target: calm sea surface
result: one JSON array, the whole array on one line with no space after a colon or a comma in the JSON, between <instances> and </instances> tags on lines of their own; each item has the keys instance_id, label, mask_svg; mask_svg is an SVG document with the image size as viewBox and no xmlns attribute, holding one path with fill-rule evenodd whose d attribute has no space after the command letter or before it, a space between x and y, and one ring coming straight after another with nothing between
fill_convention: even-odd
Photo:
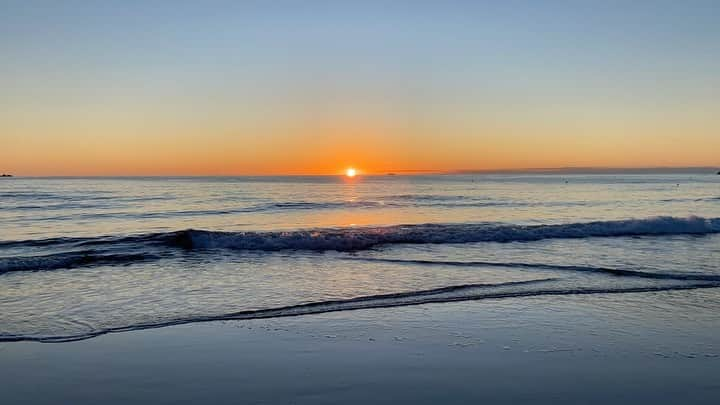
<instances>
[{"instance_id":1,"label":"calm sea surface","mask_svg":"<svg viewBox=\"0 0 720 405\"><path fill-rule=\"evenodd\" d=\"M104 333L217 319L263 318L437 302L530 297L552 300L556 295L611 294L618 308L629 293L706 288L701 302L689 297L684 305L675 298L671 306L706 307L720 303L720 239L720 177L712 174L644 175L504 175L315 177L109 178L16 178L0 180L0 340L63 341L88 338ZM655 294L658 306L666 305L663 294ZM635 318L643 308L632 308Z\"/></svg>"}]
</instances>

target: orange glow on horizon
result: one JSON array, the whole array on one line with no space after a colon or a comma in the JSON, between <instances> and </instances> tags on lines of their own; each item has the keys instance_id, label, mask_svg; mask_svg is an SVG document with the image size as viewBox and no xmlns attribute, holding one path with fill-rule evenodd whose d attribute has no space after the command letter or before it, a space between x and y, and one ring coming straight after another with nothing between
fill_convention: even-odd
<instances>
[{"instance_id":1,"label":"orange glow on horizon","mask_svg":"<svg viewBox=\"0 0 720 405\"><path fill-rule=\"evenodd\" d=\"M323 175L358 183L374 175L568 168L720 167L719 74L717 45L720 29L700 8L677 3L678 26L667 31L667 13L651 13L652 7L605 6L557 7L557 12L536 12L536 6L494 7L491 13L466 1L390 10L361 2L297 12L291 7L239 4L220 13L199 3L169 12L146 2L118 11L67 2L30 9L19 1L15 6L2 5L0 51L0 172L24 176L162 176ZM542 29L557 23L559 13L571 22L596 11L600 17L586 21L589 25L564 24L556 30ZM619 23L612 36L603 35L608 20ZM117 35L114 27L134 26L132 35ZM77 23L104 21L111 14L113 25ZM628 13L643 15L642 28ZM356 177L346 176L347 168L356 167ZM71 43L70 47L52 45L54 40ZM532 28L522 16L533 14ZM497 46L510 38L512 46Z\"/></svg>"},{"instance_id":2,"label":"orange glow on horizon","mask_svg":"<svg viewBox=\"0 0 720 405\"><path fill-rule=\"evenodd\" d=\"M585 131L580 137L561 126L544 122L506 121L472 125L470 121L439 127L421 126L421 120L402 123L400 117L353 117L338 113L330 117L309 115L270 123L262 121L252 128L231 125L229 118L208 122L197 122L189 118L174 123L168 118L149 120L144 128L133 118L111 127L102 116L83 119L75 115L24 121L0 120L0 171L20 176L109 175L334 175L349 179L348 168L354 168L356 176L393 173L407 174L464 170L500 170L569 167L656 167L719 166L717 152L720 140L712 123L691 127L692 121L670 124L659 122L651 125L640 122L620 128L608 121L577 126ZM689 127L694 129L681 138L673 135Z\"/></svg>"}]
</instances>

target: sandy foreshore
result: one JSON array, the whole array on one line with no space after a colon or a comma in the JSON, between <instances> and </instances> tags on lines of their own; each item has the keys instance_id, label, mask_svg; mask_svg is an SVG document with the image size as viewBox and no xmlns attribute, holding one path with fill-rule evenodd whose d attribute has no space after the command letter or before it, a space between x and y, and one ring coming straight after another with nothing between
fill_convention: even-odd
<instances>
[{"instance_id":1,"label":"sandy foreshore","mask_svg":"<svg viewBox=\"0 0 720 405\"><path fill-rule=\"evenodd\" d=\"M52 344L30 343L7 343L0 345L0 378L4 404L249 403L335 404L386 403L629 403L720 403L720 356L720 315L712 309L720 306L716 290L633 294L581 296L492 300L353 311L268 320L214 322L112 334L77 342ZM652 306L648 294L661 294L666 306ZM688 294L693 299L714 305L688 306Z\"/></svg>"}]
</instances>

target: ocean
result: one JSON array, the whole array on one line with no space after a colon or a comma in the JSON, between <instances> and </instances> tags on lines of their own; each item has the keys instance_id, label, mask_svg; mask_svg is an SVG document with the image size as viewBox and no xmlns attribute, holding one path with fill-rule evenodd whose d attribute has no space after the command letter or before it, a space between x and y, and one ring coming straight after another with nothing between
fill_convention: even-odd
<instances>
[{"instance_id":1,"label":"ocean","mask_svg":"<svg viewBox=\"0 0 720 405\"><path fill-rule=\"evenodd\" d=\"M533 305L551 304L559 296L608 296L618 317L642 318L644 307L695 308L720 304L720 177L712 173L644 174L522 174L375 176L195 177L69 178L8 178L0 181L0 341L66 342L126 331L217 320L272 318L376 308L465 301L532 299ZM632 293L649 293L651 303L633 307ZM672 301L666 301L664 291L675 291Z\"/></svg>"}]
</instances>

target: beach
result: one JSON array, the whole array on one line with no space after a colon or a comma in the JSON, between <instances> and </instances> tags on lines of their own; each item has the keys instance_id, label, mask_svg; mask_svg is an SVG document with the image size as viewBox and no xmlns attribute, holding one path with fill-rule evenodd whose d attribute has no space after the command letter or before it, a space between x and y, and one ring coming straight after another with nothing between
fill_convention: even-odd
<instances>
[{"instance_id":1,"label":"beach","mask_svg":"<svg viewBox=\"0 0 720 405\"><path fill-rule=\"evenodd\" d=\"M715 376L720 366L720 212L717 175L677 174L550 175L299 177L79 178L15 178L2 184L4 233L0 245L0 376L8 403L46 404L53 403L342 403L716 403L720 395Z\"/></svg>"},{"instance_id":2,"label":"beach","mask_svg":"<svg viewBox=\"0 0 720 405\"><path fill-rule=\"evenodd\" d=\"M716 321L720 302L710 291L625 294L622 299L608 295L492 300L367 310L267 320L212 322L114 334L77 342L53 344L29 343L4 343L0 348L1 375L4 401L17 404L84 403L282 403L308 404L325 403L551 403L555 404L600 403L714 404L720 399L720 386L715 375L720 365L720 323ZM643 308L635 314L627 307ZM697 305L687 305L688 298Z\"/></svg>"},{"instance_id":3,"label":"beach","mask_svg":"<svg viewBox=\"0 0 720 405\"><path fill-rule=\"evenodd\" d=\"M720 1L581 2L551 1L272 1L0 1L0 405L112 404L720 404L720 74Z\"/></svg>"}]
</instances>

